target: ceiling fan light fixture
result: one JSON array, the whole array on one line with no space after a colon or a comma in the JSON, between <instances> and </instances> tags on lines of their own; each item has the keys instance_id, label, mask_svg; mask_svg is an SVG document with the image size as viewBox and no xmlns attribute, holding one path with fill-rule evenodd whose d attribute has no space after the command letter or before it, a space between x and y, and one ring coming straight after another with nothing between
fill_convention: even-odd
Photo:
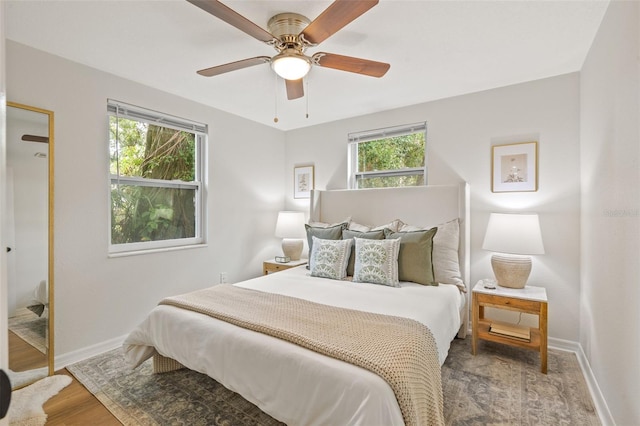
<instances>
[{"instance_id":1,"label":"ceiling fan light fixture","mask_svg":"<svg viewBox=\"0 0 640 426\"><path fill-rule=\"evenodd\" d=\"M288 50L284 50L284 51L272 58L271 65L273 70L282 78L286 80L297 80L306 76L311 67L311 60L302 54Z\"/></svg>"}]
</instances>

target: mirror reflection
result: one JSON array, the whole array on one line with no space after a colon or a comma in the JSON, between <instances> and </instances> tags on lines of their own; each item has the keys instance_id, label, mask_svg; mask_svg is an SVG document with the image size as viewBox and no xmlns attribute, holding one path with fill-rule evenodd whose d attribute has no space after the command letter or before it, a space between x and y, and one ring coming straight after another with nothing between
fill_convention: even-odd
<instances>
[{"instance_id":1,"label":"mirror reflection","mask_svg":"<svg viewBox=\"0 0 640 426\"><path fill-rule=\"evenodd\" d=\"M50 252L50 183L51 173L50 160L53 142L51 132L53 116L52 112L24 105L8 103L7 108L6 138L7 146L7 203L6 207L8 296L9 328L9 375L13 388L19 388L53 373L52 330L52 305L50 301L52 272L50 268L52 256Z\"/></svg>"}]
</instances>

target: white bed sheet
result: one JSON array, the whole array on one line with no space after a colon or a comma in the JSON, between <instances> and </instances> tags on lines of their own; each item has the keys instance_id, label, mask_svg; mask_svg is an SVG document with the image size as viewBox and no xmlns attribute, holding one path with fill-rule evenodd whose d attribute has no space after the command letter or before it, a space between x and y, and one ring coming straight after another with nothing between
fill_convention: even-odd
<instances>
[{"instance_id":1,"label":"white bed sheet","mask_svg":"<svg viewBox=\"0 0 640 426\"><path fill-rule=\"evenodd\" d=\"M377 375L359 367L314 352L291 343L232 325L204 315L170 306L162 305L152 310L148 317L129 335L124 344L125 356L130 365L139 365L157 350L160 354L177 360L187 367L208 375L255 404L265 412L289 425L402 425L403 421L395 396L387 383ZM304 266L235 284L240 287L272 292L342 307L410 318L422 322L430 328L437 342L440 364L444 363L450 344L461 324L460 312L465 298L454 285L443 285L432 287L403 282L399 288L310 277Z\"/></svg>"}]
</instances>

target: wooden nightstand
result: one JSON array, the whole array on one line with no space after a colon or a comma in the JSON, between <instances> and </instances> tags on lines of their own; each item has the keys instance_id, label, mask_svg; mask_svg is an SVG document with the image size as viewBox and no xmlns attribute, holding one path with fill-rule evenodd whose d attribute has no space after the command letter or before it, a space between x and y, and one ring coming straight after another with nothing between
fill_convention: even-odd
<instances>
[{"instance_id":1,"label":"wooden nightstand","mask_svg":"<svg viewBox=\"0 0 640 426\"><path fill-rule=\"evenodd\" d=\"M270 259L263 262L263 274L266 275L270 273L278 272L298 266L303 265L307 263L308 259L293 260L286 263L280 263L275 261L275 259Z\"/></svg>"},{"instance_id":2,"label":"wooden nightstand","mask_svg":"<svg viewBox=\"0 0 640 426\"><path fill-rule=\"evenodd\" d=\"M524 348L539 351L541 363L541 372L547 374L547 297L545 288L532 286L526 286L522 289L515 289L498 286L494 289L486 289L482 280L475 285L472 291L473 296L472 305L472 354L476 355L478 339L481 339ZM484 317L484 307L502 309L538 315L538 328L530 328L530 342L490 333L491 320Z\"/></svg>"}]
</instances>

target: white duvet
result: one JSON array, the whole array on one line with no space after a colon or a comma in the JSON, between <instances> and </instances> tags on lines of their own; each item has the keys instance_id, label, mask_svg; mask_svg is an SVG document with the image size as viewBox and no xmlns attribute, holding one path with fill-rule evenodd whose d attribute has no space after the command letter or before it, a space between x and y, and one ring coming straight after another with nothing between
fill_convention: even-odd
<instances>
[{"instance_id":1,"label":"white duvet","mask_svg":"<svg viewBox=\"0 0 640 426\"><path fill-rule=\"evenodd\" d=\"M314 352L291 343L232 325L205 315L162 304L153 309L143 323L133 330L124 343L125 357L132 367L137 366L156 352L177 360L187 367L208 375L244 397L275 418L290 425L402 425L403 421L398 404L390 387L382 378L364 369ZM436 287L405 283L398 288L309 277L309 271L303 266L235 284L241 287L277 293L341 307L411 318L423 323L431 329L437 343L440 365L445 361L450 343L460 328L464 297L455 285L441 285Z\"/></svg>"}]
</instances>

